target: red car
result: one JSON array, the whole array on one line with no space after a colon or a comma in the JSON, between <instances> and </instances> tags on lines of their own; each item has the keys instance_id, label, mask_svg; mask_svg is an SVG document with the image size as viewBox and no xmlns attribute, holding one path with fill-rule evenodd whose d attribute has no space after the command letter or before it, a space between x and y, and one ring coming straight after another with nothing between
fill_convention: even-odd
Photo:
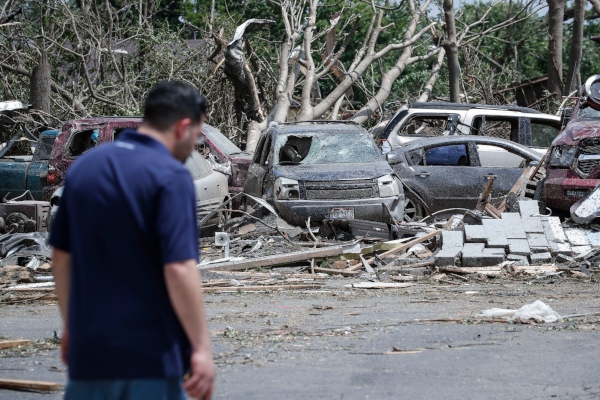
<instances>
[{"instance_id":1,"label":"red car","mask_svg":"<svg viewBox=\"0 0 600 400\"><path fill-rule=\"evenodd\" d=\"M43 195L44 200L50 201L52 195L63 183L66 171L79 155L97 145L112 141L117 138L121 130L129 128L137 128L143 120L139 117L101 117L69 121L64 125L55 142L51 153ZM252 155L242 151L217 129L205 123L203 129L205 140L205 145L214 157L214 161L221 165L214 169L221 170L229 175L229 188L233 195L242 192L248 168L252 160ZM234 209L239 202L234 202Z\"/></svg>"},{"instance_id":2,"label":"red car","mask_svg":"<svg viewBox=\"0 0 600 400\"><path fill-rule=\"evenodd\" d=\"M552 142L549 159L546 160L546 177L544 185L544 198L547 206L557 210L568 211L573 204L591 192L600 182L600 75L594 75L587 80L585 86L585 94L578 102L567 125L560 135Z\"/></svg>"}]
</instances>

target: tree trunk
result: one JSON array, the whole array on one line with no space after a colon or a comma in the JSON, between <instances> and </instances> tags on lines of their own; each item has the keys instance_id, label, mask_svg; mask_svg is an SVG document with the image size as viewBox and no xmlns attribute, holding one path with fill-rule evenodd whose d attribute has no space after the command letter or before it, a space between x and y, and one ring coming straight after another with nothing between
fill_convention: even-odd
<instances>
[{"instance_id":1,"label":"tree trunk","mask_svg":"<svg viewBox=\"0 0 600 400\"><path fill-rule=\"evenodd\" d=\"M39 64L33 69L30 80L30 100L33 109L36 109L44 112L50 115L51 107L50 95L51 91L51 81L50 66L46 51L42 48Z\"/></svg>"},{"instance_id":2,"label":"tree trunk","mask_svg":"<svg viewBox=\"0 0 600 400\"><path fill-rule=\"evenodd\" d=\"M431 97L431 93L439 75L440 70L445 56L445 50L442 48L438 54L437 61L433 64L431 72L430 77L423 90L420 96L417 100L419 102L425 102L429 101Z\"/></svg>"},{"instance_id":3,"label":"tree trunk","mask_svg":"<svg viewBox=\"0 0 600 400\"><path fill-rule=\"evenodd\" d=\"M561 96L563 84L562 65L563 31L564 0L547 0L549 8L548 13L548 32L549 36L548 49L548 84L547 88L548 92L554 95L555 100L559 100Z\"/></svg>"},{"instance_id":4,"label":"tree trunk","mask_svg":"<svg viewBox=\"0 0 600 400\"><path fill-rule=\"evenodd\" d=\"M589 1L592 5L597 14L600 15L600 0L589 0Z\"/></svg>"},{"instance_id":5,"label":"tree trunk","mask_svg":"<svg viewBox=\"0 0 600 400\"><path fill-rule=\"evenodd\" d=\"M569 64L567 76L564 87L563 95L567 95L577 88L578 77L580 72L580 68L582 53L582 46L584 29L585 7L585 0L575 0L574 9L575 9L574 14L573 31L569 57Z\"/></svg>"},{"instance_id":6,"label":"tree trunk","mask_svg":"<svg viewBox=\"0 0 600 400\"><path fill-rule=\"evenodd\" d=\"M460 102L460 68L458 56L458 51L453 3L453 0L443 0L443 6L445 23L446 39L444 44L448 65L450 101L453 102Z\"/></svg>"}]
</instances>

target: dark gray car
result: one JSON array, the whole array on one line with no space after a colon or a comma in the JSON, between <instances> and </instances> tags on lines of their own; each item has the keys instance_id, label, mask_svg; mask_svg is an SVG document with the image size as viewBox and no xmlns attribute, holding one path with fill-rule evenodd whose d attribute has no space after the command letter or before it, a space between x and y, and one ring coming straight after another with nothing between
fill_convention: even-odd
<instances>
[{"instance_id":1,"label":"dark gray car","mask_svg":"<svg viewBox=\"0 0 600 400\"><path fill-rule=\"evenodd\" d=\"M402 220L404 199L401 185L394 175L392 169L380 153L371 136L363 127L355 123L317 121L282 124L271 123L268 129L263 132L259 140L244 189L246 193L267 199L287 221L301 225L310 217L311 221L360 219L384 222L391 222L390 213L396 220Z\"/></svg>"},{"instance_id":2,"label":"dark gray car","mask_svg":"<svg viewBox=\"0 0 600 400\"><path fill-rule=\"evenodd\" d=\"M494 176L492 198L504 196L508 193L522 174L524 169L533 161L539 161L541 157L539 153L517 143L502 139L477 136L443 136L415 140L387 154L387 158L405 187L405 220L416 220L437 211L450 208L462 208L473 209L477 204L478 199L490 177Z\"/></svg>"}]
</instances>

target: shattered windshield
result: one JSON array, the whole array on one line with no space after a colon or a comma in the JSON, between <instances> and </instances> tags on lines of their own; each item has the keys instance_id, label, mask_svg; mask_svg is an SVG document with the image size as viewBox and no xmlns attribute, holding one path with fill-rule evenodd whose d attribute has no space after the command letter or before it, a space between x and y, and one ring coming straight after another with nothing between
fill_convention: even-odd
<instances>
[{"instance_id":1,"label":"shattered windshield","mask_svg":"<svg viewBox=\"0 0 600 400\"><path fill-rule=\"evenodd\" d=\"M278 136L275 150L278 155L278 164L283 165L327 164L344 163L367 163L380 161L378 150L370 134L366 132L343 132L330 131L326 132L302 133Z\"/></svg>"},{"instance_id":2,"label":"shattered windshield","mask_svg":"<svg viewBox=\"0 0 600 400\"><path fill-rule=\"evenodd\" d=\"M579 109L578 116L580 118L600 118L600 111L596 110L589 106L583 106Z\"/></svg>"}]
</instances>

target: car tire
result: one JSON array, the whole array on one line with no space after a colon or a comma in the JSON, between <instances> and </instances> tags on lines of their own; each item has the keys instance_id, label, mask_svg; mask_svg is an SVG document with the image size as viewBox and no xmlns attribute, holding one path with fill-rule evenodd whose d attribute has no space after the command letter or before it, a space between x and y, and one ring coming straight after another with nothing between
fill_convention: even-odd
<instances>
[{"instance_id":1,"label":"car tire","mask_svg":"<svg viewBox=\"0 0 600 400\"><path fill-rule=\"evenodd\" d=\"M420 200L413 194L406 190L405 191L404 214L404 222L415 222L420 220L425 217L424 208Z\"/></svg>"}]
</instances>

